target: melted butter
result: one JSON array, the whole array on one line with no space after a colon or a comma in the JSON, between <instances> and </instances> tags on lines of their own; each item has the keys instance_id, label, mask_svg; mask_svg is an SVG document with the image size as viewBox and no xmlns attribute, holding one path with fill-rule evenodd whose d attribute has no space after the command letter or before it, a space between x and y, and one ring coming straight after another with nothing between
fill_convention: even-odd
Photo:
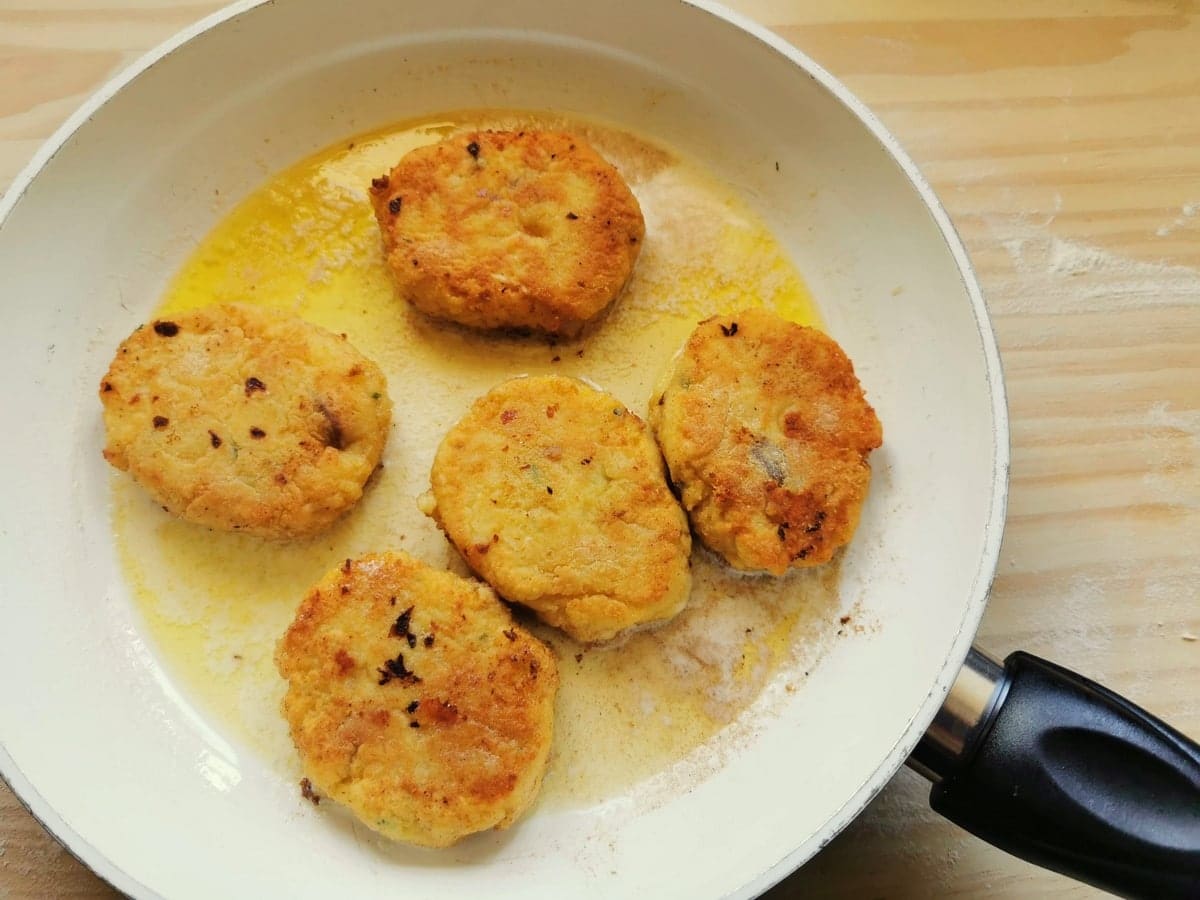
<instances>
[{"instance_id":1,"label":"melted butter","mask_svg":"<svg viewBox=\"0 0 1200 900\"><path fill-rule=\"evenodd\" d=\"M436 444L473 399L507 376L556 372L589 379L640 412L695 322L712 314L763 304L796 321L814 325L818 319L806 286L775 239L738 199L701 168L635 136L588 122L486 111L405 124L331 147L274 176L231 211L201 243L169 286L156 315L232 300L287 308L348 338L386 372L396 417L383 462L359 507L327 534L306 543L270 543L248 536L207 531L168 517L123 476L113 476L115 533L127 580L162 659L202 709L281 769L294 774L297 764L279 710L284 685L273 668L273 650L307 588L341 560L363 552L397 548L465 574L462 563L414 500L425 489ZM646 237L634 277L603 323L571 342L489 337L431 323L396 297L385 270L366 187L407 151L468 127L569 128L585 136L625 175L645 212ZM540 803L573 806L599 802L667 769L718 736L800 652L811 658L836 607L836 572L831 569L777 579L734 576L701 550L694 555L695 586L688 609L664 628L632 635L618 646L590 650L541 625L532 626L556 650L561 676L554 750Z\"/></svg>"}]
</instances>

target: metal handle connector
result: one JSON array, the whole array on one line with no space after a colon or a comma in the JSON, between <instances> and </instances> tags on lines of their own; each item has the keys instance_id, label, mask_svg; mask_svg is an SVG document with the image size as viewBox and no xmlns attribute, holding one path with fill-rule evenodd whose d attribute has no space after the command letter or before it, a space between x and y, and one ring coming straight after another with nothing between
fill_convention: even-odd
<instances>
[{"instance_id":1,"label":"metal handle connector","mask_svg":"<svg viewBox=\"0 0 1200 900\"><path fill-rule=\"evenodd\" d=\"M976 745L1002 702L1007 681L1003 664L973 645L958 676L936 716L907 762L909 766L935 783L939 782L968 758L972 748Z\"/></svg>"}]
</instances>

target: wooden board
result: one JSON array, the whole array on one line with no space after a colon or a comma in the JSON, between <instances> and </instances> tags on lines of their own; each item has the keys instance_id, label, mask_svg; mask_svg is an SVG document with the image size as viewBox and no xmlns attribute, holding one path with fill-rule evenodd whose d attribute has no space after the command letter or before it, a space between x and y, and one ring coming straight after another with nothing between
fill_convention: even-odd
<instances>
[{"instance_id":1,"label":"wooden board","mask_svg":"<svg viewBox=\"0 0 1200 900\"><path fill-rule=\"evenodd\" d=\"M1200 578L1200 11L1191 3L1162 0L978 0L974 2L738 0L729 4L772 27L847 82L897 134L937 189L972 252L999 335L1011 399L1013 464L1006 542L980 642L1000 655L1019 648L1049 656L1111 685L1195 736L1200 734L1200 641ZM0 186L6 186L39 145L92 90L139 53L219 4L168 0L0 0ZM815 860L772 892L771 898L972 896L1081 898L1098 893L1008 857L946 823L927 809L927 784L904 770L859 819ZM0 897L109 897L112 892L56 845L0 786Z\"/></svg>"}]
</instances>

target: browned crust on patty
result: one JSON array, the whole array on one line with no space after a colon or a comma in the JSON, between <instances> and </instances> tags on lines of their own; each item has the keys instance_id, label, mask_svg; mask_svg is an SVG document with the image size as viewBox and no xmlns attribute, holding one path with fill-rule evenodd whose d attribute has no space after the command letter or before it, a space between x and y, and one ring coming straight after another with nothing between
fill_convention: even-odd
<instances>
[{"instance_id":1,"label":"browned crust on patty","mask_svg":"<svg viewBox=\"0 0 1200 900\"><path fill-rule=\"evenodd\" d=\"M345 339L285 312L244 305L222 305L155 319L123 341L100 385L107 441L103 456L115 467L126 471L168 511L197 524L273 538L304 538L326 529L360 499L365 483L379 463L392 418L384 374Z\"/></svg>"},{"instance_id":2,"label":"browned crust on patty","mask_svg":"<svg viewBox=\"0 0 1200 900\"><path fill-rule=\"evenodd\" d=\"M510 612L487 586L427 566L404 553L384 553L345 561L308 592L276 651L276 664L289 686L282 707L306 774L319 793L346 805L368 826L396 840L432 847L448 846L470 833L511 825L536 798L548 759L558 678L555 658L545 646L513 622Z\"/></svg>"},{"instance_id":3,"label":"browned crust on patty","mask_svg":"<svg viewBox=\"0 0 1200 900\"><path fill-rule=\"evenodd\" d=\"M426 314L475 328L529 330L571 336L613 302L632 273L645 232L640 206L619 173L583 140L570 134L532 131L467 133L409 152L387 175L373 180L371 197L384 242L386 260L400 293Z\"/></svg>"},{"instance_id":4,"label":"browned crust on patty","mask_svg":"<svg viewBox=\"0 0 1200 900\"><path fill-rule=\"evenodd\" d=\"M882 428L856 377L853 366L837 343L818 329L797 325L765 310L753 309L702 321L687 341L666 390L650 404L651 423L698 537L737 569L774 572L825 563L853 537L870 484L869 452L882 444Z\"/></svg>"},{"instance_id":5,"label":"browned crust on patty","mask_svg":"<svg viewBox=\"0 0 1200 900\"><path fill-rule=\"evenodd\" d=\"M612 396L576 380L558 375L507 380L479 399L442 440L430 475L434 505L430 512L473 569L507 599L528 606L544 620L582 641L604 641L627 629L668 619L684 608L690 588L689 555L691 544L686 518L667 486L663 463L645 424Z\"/></svg>"}]
</instances>

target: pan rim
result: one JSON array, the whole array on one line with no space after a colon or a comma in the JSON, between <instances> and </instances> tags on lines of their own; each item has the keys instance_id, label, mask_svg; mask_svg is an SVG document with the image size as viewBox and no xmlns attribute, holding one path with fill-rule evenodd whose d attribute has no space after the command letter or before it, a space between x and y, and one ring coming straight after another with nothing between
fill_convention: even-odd
<instances>
[{"instance_id":1,"label":"pan rim","mask_svg":"<svg viewBox=\"0 0 1200 900\"><path fill-rule=\"evenodd\" d=\"M679 0L683 4L711 16L759 41L813 79L865 127L905 176L934 221L956 265L971 306L985 366L985 377L992 406L993 431L992 482L989 511L984 525L983 548L955 639L925 699L875 771L818 831L728 896L755 897L800 867L852 821L899 770L933 718L954 681L972 643L982 617L1000 553L1006 510L1010 461L1009 426L1005 385L997 340L972 263L957 230L928 181L889 130L844 84L809 56L759 23L712 0ZM0 200L0 232L35 179L83 125L123 89L170 54L202 34L275 0L238 0L185 27L126 66L93 92L35 152ZM0 776L21 803L64 848L114 888L130 896L156 898L163 896L135 879L95 847L44 800L0 741Z\"/></svg>"}]
</instances>

